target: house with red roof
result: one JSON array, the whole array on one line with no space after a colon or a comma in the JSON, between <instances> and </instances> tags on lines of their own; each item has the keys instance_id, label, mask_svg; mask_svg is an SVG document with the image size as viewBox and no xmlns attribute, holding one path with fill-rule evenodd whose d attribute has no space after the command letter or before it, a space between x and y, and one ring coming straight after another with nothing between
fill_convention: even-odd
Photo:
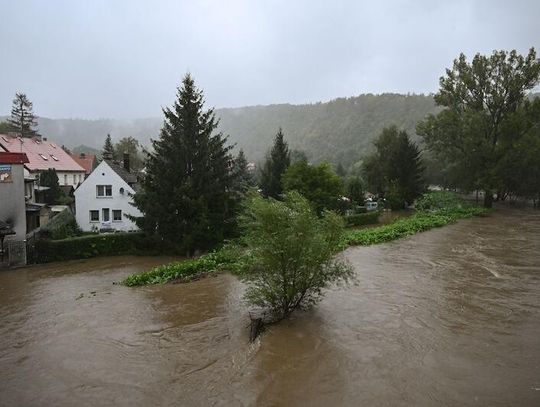
<instances>
[{"instance_id":1,"label":"house with red roof","mask_svg":"<svg viewBox=\"0 0 540 407\"><path fill-rule=\"evenodd\" d=\"M70 154L71 158L76 162L82 167L84 168L86 173L86 177L95 169L98 163L97 161L97 157L93 154L79 153L81 154Z\"/></svg>"},{"instance_id":2,"label":"house with red roof","mask_svg":"<svg viewBox=\"0 0 540 407\"><path fill-rule=\"evenodd\" d=\"M18 137L12 134L0 134L0 151L15 153L25 153L29 161L24 164L25 176L35 177L36 175L51 168L55 169L61 186L72 186L75 188L85 179L86 170L58 145L42 137L24 138Z\"/></svg>"}]
</instances>

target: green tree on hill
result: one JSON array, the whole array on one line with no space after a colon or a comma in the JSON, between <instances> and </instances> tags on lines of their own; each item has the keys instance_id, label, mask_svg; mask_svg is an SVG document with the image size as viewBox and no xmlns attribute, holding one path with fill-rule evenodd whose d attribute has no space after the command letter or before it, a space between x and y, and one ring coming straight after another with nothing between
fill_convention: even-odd
<instances>
[{"instance_id":1,"label":"green tree on hill","mask_svg":"<svg viewBox=\"0 0 540 407\"><path fill-rule=\"evenodd\" d=\"M112 160L116 158L115 149L113 144L111 138L110 134L107 134L101 154L102 155L102 159L107 160Z\"/></svg>"},{"instance_id":2,"label":"green tree on hill","mask_svg":"<svg viewBox=\"0 0 540 407\"><path fill-rule=\"evenodd\" d=\"M152 141L153 151L149 153L146 163L146 174L141 184L141 189L134 197L135 206L141 210L143 216L136 219L138 226L149 234L156 234L165 240L191 253L195 250L208 248L220 242L231 233L234 226L235 200L233 189L233 176L229 166L232 161L230 153L231 147L226 146L227 138L220 133L215 133L217 122L213 109L205 110L203 94L196 86L191 76L187 74L177 92L177 99L172 107L163 109L165 118L159 139Z\"/></svg>"},{"instance_id":3,"label":"green tree on hill","mask_svg":"<svg viewBox=\"0 0 540 407\"><path fill-rule=\"evenodd\" d=\"M27 98L26 94L17 92L13 100L12 104L11 117L6 120L8 124L23 137L34 137L37 131L37 118L33 112L33 103Z\"/></svg>"},{"instance_id":4,"label":"green tree on hill","mask_svg":"<svg viewBox=\"0 0 540 407\"><path fill-rule=\"evenodd\" d=\"M279 199L283 192L282 177L289 166L291 160L288 145L280 128L275 138L273 147L267 157L262 169L260 186L263 192L266 197L271 197L275 199Z\"/></svg>"},{"instance_id":5,"label":"green tree on hill","mask_svg":"<svg viewBox=\"0 0 540 407\"><path fill-rule=\"evenodd\" d=\"M540 79L540 63L533 48L524 57L515 51L494 51L491 57L477 54L469 64L463 53L455 60L452 69L447 69L446 75L440 78L440 88L435 97L436 104L445 108L439 113L428 117L417 125L417 132L424 140L427 146L439 159L451 164L450 168L454 172L462 187L468 189L479 188L485 191L484 207L492 206L493 193L499 189L502 181L498 169L516 143L532 126L536 126L535 121L521 122L523 110L527 109L526 93L537 85Z\"/></svg>"}]
</instances>

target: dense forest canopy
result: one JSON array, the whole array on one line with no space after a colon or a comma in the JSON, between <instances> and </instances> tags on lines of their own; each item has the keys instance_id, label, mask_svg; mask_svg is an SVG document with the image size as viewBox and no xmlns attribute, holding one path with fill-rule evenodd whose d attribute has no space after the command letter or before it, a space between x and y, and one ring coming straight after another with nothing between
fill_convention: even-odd
<instances>
[{"instance_id":1,"label":"dense forest canopy","mask_svg":"<svg viewBox=\"0 0 540 407\"><path fill-rule=\"evenodd\" d=\"M272 143L276 132L280 126L286 135L291 148L305 151L310 161L317 162L327 160L336 164L340 162L347 168L372 148L372 142L385 126L395 125L411 134L415 140L414 132L416 123L428 114L438 111L431 95L414 95L384 94L378 95L366 94L355 97L337 99L330 102L300 105L282 104L278 105L217 109L216 116L220 118L219 129L230 136L230 142L237 144L237 149L243 148L248 160L261 162ZM39 118L40 133L70 148L82 145L100 149L105 136L110 133L114 142L124 137L134 137L144 146L150 146L150 138L157 138L162 123L159 118L124 120L102 119L96 120Z\"/></svg>"}]
</instances>

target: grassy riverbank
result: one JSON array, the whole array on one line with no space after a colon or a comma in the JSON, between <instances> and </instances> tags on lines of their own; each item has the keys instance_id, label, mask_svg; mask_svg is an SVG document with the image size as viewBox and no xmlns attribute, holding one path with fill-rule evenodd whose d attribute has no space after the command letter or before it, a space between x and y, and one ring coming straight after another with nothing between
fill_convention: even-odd
<instances>
[{"instance_id":1,"label":"grassy riverbank","mask_svg":"<svg viewBox=\"0 0 540 407\"><path fill-rule=\"evenodd\" d=\"M410 217L397 220L392 223L369 229L349 230L344 233L342 250L349 246L360 245L365 246L387 242L435 228L454 223L458 220L486 214L489 211L481 207L471 205L460 200L455 197L449 197L447 193L431 193L420 200L417 206L422 209ZM150 271L131 275L122 282L128 286L133 286L164 283L171 281L188 282L206 274L224 270L239 273L249 266L249 258L238 246L228 245L219 250L197 258L173 263L156 267ZM436 199L439 194L441 199Z\"/></svg>"}]
</instances>

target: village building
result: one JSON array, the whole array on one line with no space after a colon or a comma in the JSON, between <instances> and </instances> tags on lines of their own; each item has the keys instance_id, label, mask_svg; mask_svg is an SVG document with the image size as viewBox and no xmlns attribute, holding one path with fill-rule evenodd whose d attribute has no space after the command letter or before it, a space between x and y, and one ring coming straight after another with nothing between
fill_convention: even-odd
<instances>
[{"instance_id":1,"label":"village building","mask_svg":"<svg viewBox=\"0 0 540 407\"><path fill-rule=\"evenodd\" d=\"M0 151L16 153L25 153L28 158L28 162L24 166L25 178L34 178L42 172L52 168L56 170L60 186L71 186L75 189L84 179L87 171L59 146L43 137L23 138L14 136L13 134L0 134Z\"/></svg>"},{"instance_id":2,"label":"village building","mask_svg":"<svg viewBox=\"0 0 540 407\"><path fill-rule=\"evenodd\" d=\"M25 247L26 227L25 188L24 167L29 161L25 153L20 153L0 152L0 265L4 264L13 265L26 263Z\"/></svg>"},{"instance_id":3,"label":"village building","mask_svg":"<svg viewBox=\"0 0 540 407\"><path fill-rule=\"evenodd\" d=\"M132 196L137 190L137 176L129 170L129 156L125 154L123 166L108 160L103 160L75 191L75 214L78 225L84 231L134 231L138 229L135 223L129 216L142 216L139 210L132 205Z\"/></svg>"},{"instance_id":4,"label":"village building","mask_svg":"<svg viewBox=\"0 0 540 407\"><path fill-rule=\"evenodd\" d=\"M71 158L85 170L85 178L96 168L98 164L96 155L92 154L81 153L77 154L70 154Z\"/></svg>"}]
</instances>

